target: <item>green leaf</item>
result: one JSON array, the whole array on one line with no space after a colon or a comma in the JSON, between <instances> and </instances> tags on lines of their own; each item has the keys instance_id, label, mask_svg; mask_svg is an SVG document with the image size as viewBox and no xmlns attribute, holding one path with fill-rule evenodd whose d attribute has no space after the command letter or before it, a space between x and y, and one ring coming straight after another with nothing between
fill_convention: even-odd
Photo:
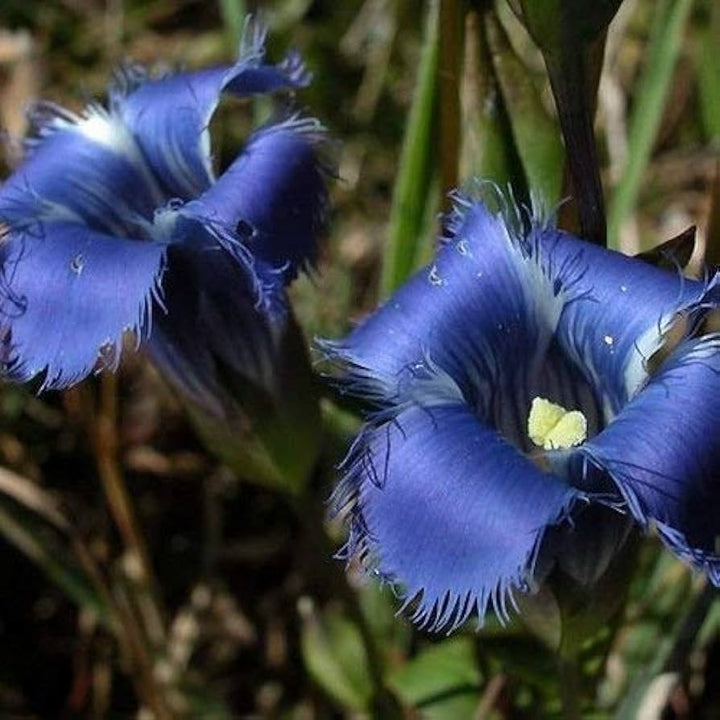
<instances>
[{"instance_id":1,"label":"green leaf","mask_svg":"<svg viewBox=\"0 0 720 720\"><path fill-rule=\"evenodd\" d=\"M657 134L676 62L681 46L685 25L693 0L659 0L656 7L654 20L649 39L645 68L639 81L629 125L627 157L620 181L614 192L608 214L610 244L616 247L623 221L633 210Z\"/></svg>"},{"instance_id":2,"label":"green leaf","mask_svg":"<svg viewBox=\"0 0 720 720\"><path fill-rule=\"evenodd\" d=\"M417 266L421 252L421 242L426 224L434 173L436 169L436 150L435 143L438 103L438 47L439 5L438 0L429 0L423 48L421 55L415 92L407 123L394 190L387 241L384 252L380 292L381 298L386 298L403 283Z\"/></svg>"},{"instance_id":3,"label":"green leaf","mask_svg":"<svg viewBox=\"0 0 720 720\"><path fill-rule=\"evenodd\" d=\"M466 178L477 177L489 179L501 187L511 186L516 197L527 203L529 197L525 176L502 95L499 88L487 40L482 13L470 12L467 17L465 33L465 49L464 72L462 82L462 127L461 176Z\"/></svg>"},{"instance_id":4,"label":"green leaf","mask_svg":"<svg viewBox=\"0 0 720 720\"><path fill-rule=\"evenodd\" d=\"M211 452L233 469L241 479L290 493L301 494L314 469L319 452L321 426L318 391L310 365L303 334L293 315L289 313L284 327L266 371L271 378L247 378L228 368L220 369L228 409L224 418L211 416L198 407L187 402L188 413L201 438Z\"/></svg>"},{"instance_id":5,"label":"green leaf","mask_svg":"<svg viewBox=\"0 0 720 720\"><path fill-rule=\"evenodd\" d=\"M544 201L546 207L554 207L561 198L564 151L556 123L547 115L537 87L533 81L529 70L515 53L504 28L494 13L487 13L485 21L489 47L491 51L496 76L499 82L515 142L515 146L523 164L529 187Z\"/></svg>"},{"instance_id":6,"label":"green leaf","mask_svg":"<svg viewBox=\"0 0 720 720\"><path fill-rule=\"evenodd\" d=\"M484 655L493 660L493 666L497 672L503 672L518 678L540 691L547 697L551 697L557 694L558 679L557 674L557 655L549 650L539 639L529 635L509 635L504 637L500 636L483 637L481 646Z\"/></svg>"},{"instance_id":7,"label":"green leaf","mask_svg":"<svg viewBox=\"0 0 720 720\"><path fill-rule=\"evenodd\" d=\"M306 598L301 601L299 609L302 621L301 632L301 648L305 666L312 677L319 686L344 709L359 711L368 711L371 705L373 690L372 678L368 665L368 659L360 632L356 626L342 615L337 608L329 608L319 615L315 610L310 599Z\"/></svg>"},{"instance_id":8,"label":"green leaf","mask_svg":"<svg viewBox=\"0 0 720 720\"><path fill-rule=\"evenodd\" d=\"M423 718L430 720L469 720L473 718L478 706L481 690L481 675L478 669L474 651L474 638L459 636L427 647L410 661L388 678L388 684L406 704L421 710Z\"/></svg>"},{"instance_id":9,"label":"green leaf","mask_svg":"<svg viewBox=\"0 0 720 720\"><path fill-rule=\"evenodd\" d=\"M412 629L409 622L397 616L397 596L387 587L375 582L367 582L358 591L359 604L367 625L375 638L379 648L388 654L397 653L407 648L412 640Z\"/></svg>"}]
</instances>

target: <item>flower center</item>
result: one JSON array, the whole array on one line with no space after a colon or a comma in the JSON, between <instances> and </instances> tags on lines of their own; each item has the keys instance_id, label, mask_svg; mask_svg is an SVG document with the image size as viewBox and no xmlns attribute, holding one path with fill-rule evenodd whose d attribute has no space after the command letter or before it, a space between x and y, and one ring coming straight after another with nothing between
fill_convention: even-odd
<instances>
[{"instance_id":1,"label":"flower center","mask_svg":"<svg viewBox=\"0 0 720 720\"><path fill-rule=\"evenodd\" d=\"M587 436L587 421L585 416L582 412L577 410L569 411L561 406L541 397L535 397L532 402L527 424L527 431L530 438L535 444L546 450L559 449L565 449L582 444Z\"/></svg>"}]
</instances>

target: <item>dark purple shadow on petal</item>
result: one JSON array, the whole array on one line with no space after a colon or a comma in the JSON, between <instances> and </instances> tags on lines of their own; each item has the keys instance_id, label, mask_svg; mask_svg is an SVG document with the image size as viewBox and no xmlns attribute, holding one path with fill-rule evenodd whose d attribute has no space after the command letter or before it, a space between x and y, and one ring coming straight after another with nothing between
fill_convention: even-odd
<instances>
[{"instance_id":1,"label":"dark purple shadow on petal","mask_svg":"<svg viewBox=\"0 0 720 720\"><path fill-rule=\"evenodd\" d=\"M168 272L165 280L163 297L167 312L157 316L154 322L153 334L147 345L150 355L172 382L193 401L215 416L221 417L234 399L226 395L222 374L231 373L264 388L271 388L273 380L274 324L281 323L285 298L280 285L272 286L272 276L258 277L259 268L246 264L220 247L208 235L203 245L196 241L205 232L194 224L183 229L196 237L195 246L178 244L170 247L168 254Z\"/></svg>"},{"instance_id":2,"label":"dark purple shadow on petal","mask_svg":"<svg viewBox=\"0 0 720 720\"><path fill-rule=\"evenodd\" d=\"M277 270L285 283L296 277L298 271L314 264L318 250L317 239L324 225L327 203L325 176L318 154L318 145L324 140L324 132L316 121L309 119L292 119L263 129L253 135L243 152L208 191L196 200L189 203L182 210L183 215L219 228L226 234L232 234L257 257Z\"/></svg>"}]
</instances>

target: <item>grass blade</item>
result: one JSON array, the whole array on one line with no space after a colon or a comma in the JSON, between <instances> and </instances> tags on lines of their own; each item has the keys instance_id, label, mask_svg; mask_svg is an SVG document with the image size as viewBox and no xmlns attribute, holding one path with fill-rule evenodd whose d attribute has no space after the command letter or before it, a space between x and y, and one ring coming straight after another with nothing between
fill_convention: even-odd
<instances>
[{"instance_id":1,"label":"grass blade","mask_svg":"<svg viewBox=\"0 0 720 720\"><path fill-rule=\"evenodd\" d=\"M225 31L230 51L234 53L238 48L243 31L247 9L246 11L245 0L218 0L219 4L219 8Z\"/></svg>"},{"instance_id":2,"label":"grass blade","mask_svg":"<svg viewBox=\"0 0 720 720\"><path fill-rule=\"evenodd\" d=\"M634 207L662 117L663 109L680 49L685 24L693 0L659 0L649 41L647 59L634 102L634 109L629 123L628 152L626 163L613 196L608 215L609 236L611 245L616 247L622 223Z\"/></svg>"},{"instance_id":3,"label":"grass blade","mask_svg":"<svg viewBox=\"0 0 720 720\"><path fill-rule=\"evenodd\" d=\"M94 611L99 618L107 620L107 607L95 588L93 583L76 561L70 548L68 539L60 534L54 518L49 520L43 510L36 513L32 503L25 505L8 496L3 492L0 496L0 534L31 561L75 603ZM52 503L48 498L42 498L42 505L49 507ZM60 524L66 528L71 527L63 517ZM41 496L43 491L36 489L34 496Z\"/></svg>"},{"instance_id":4,"label":"grass blade","mask_svg":"<svg viewBox=\"0 0 720 720\"><path fill-rule=\"evenodd\" d=\"M708 139L714 146L716 150L720 150L720 53L718 53L718 45L720 37L720 3L714 0L707 3L709 16L707 26L703 31L701 53L698 69L698 80L699 102L704 129Z\"/></svg>"},{"instance_id":5,"label":"grass blade","mask_svg":"<svg viewBox=\"0 0 720 720\"><path fill-rule=\"evenodd\" d=\"M429 0L425 35L418 73L418 79L405 133L393 198L387 242L384 255L380 291L381 299L386 298L407 279L416 266L431 193L434 172L436 168L434 138L436 134L438 102L439 22L439 0Z\"/></svg>"}]
</instances>

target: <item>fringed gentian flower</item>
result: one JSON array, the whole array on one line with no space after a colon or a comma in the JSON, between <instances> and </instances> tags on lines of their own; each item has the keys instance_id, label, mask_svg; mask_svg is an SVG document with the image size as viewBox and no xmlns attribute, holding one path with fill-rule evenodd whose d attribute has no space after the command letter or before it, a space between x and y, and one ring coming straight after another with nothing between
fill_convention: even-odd
<instances>
[{"instance_id":1,"label":"fringed gentian flower","mask_svg":"<svg viewBox=\"0 0 720 720\"><path fill-rule=\"evenodd\" d=\"M345 476L333 498L334 511L348 513L350 532L346 553L383 579L399 586L418 623L434 630L455 628L475 612L481 620L490 608L504 619L517 593L532 593L554 566L583 582L593 582L605 569L633 523L654 527L670 550L708 574L713 584L720 584L720 337L695 335L703 315L719 301L718 277L702 283L587 243L543 223L490 213L482 203L459 196L435 262L408 282L344 340L322 343L329 359L338 365L347 390L370 400L376 408L345 462ZM684 338L671 348L666 336L671 327Z\"/></svg>"},{"instance_id":2,"label":"fringed gentian flower","mask_svg":"<svg viewBox=\"0 0 720 720\"><path fill-rule=\"evenodd\" d=\"M124 331L132 330L173 382L208 412L222 414L227 393L223 385L227 377L271 387L286 321L285 284L316 259L316 236L323 219L327 193L317 151L325 133L317 121L293 114L252 134L240 156L217 178L213 172L208 125L223 93L238 97L302 88L310 79L299 56L291 53L278 65L265 62L263 30L250 26L235 65L153 78L136 67L124 69L110 89L107 107L92 103L80 115L46 103L33 112L34 137L27 142L25 160L0 189L0 219L6 228L0 251L1 263L2 361L6 375L19 382L42 377L42 388L62 388L75 383L94 371L118 365Z\"/></svg>"}]
</instances>

